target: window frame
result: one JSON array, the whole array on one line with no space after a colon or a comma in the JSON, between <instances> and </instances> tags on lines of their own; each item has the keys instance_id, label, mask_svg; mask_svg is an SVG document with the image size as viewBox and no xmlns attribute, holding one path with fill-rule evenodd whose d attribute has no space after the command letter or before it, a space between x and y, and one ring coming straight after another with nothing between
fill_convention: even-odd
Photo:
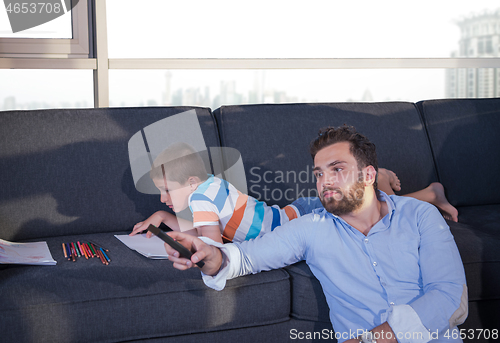
<instances>
[{"instance_id":1,"label":"window frame","mask_svg":"<svg viewBox=\"0 0 500 343\"><path fill-rule=\"evenodd\" d=\"M70 13L72 17L72 39L56 38L57 39L35 38L16 38L6 37L0 38L0 57L10 57L21 58L25 57L32 58L48 57L57 58L88 58L90 53L89 38L89 11L88 0L80 0Z\"/></svg>"}]
</instances>

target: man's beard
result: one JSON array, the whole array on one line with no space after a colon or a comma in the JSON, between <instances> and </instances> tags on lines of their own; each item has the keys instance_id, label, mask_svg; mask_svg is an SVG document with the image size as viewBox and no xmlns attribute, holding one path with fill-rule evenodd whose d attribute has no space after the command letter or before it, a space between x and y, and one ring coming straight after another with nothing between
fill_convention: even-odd
<instances>
[{"instance_id":1,"label":"man's beard","mask_svg":"<svg viewBox=\"0 0 500 343\"><path fill-rule=\"evenodd\" d=\"M327 188L322 191L324 192L329 190L339 192L341 196L341 200L336 200L333 196L325 199L323 194L321 194L320 200L326 210L331 213L337 216L345 215L354 211L360 208L363 203L364 191L365 186L364 185L363 179L359 180L346 190L337 189L331 188Z\"/></svg>"}]
</instances>

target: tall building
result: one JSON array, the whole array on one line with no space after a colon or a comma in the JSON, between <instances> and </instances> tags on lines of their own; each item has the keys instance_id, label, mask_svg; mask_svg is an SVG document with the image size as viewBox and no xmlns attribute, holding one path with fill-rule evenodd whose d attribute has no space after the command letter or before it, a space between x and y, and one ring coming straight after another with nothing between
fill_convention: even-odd
<instances>
[{"instance_id":1,"label":"tall building","mask_svg":"<svg viewBox=\"0 0 500 343\"><path fill-rule=\"evenodd\" d=\"M16 104L16 98L13 96L9 96L4 99L4 103L3 110L13 110L17 109Z\"/></svg>"},{"instance_id":2,"label":"tall building","mask_svg":"<svg viewBox=\"0 0 500 343\"><path fill-rule=\"evenodd\" d=\"M166 86L165 91L163 94L163 105L172 105L172 92L171 87L172 77L172 73L169 71L167 71L165 75L166 82L165 84Z\"/></svg>"},{"instance_id":3,"label":"tall building","mask_svg":"<svg viewBox=\"0 0 500 343\"><path fill-rule=\"evenodd\" d=\"M456 22L460 29L461 35L458 51L453 52L451 57L472 57L476 58L485 57L500 57L500 9L493 12L485 12L466 17ZM446 73L446 96L449 98L477 98L500 97L500 68L482 68L480 69L448 69Z\"/></svg>"}]
</instances>

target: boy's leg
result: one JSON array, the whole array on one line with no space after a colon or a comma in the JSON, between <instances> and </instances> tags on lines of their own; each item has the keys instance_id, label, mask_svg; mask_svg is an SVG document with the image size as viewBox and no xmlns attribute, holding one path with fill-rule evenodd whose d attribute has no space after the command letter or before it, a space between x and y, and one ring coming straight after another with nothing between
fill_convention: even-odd
<instances>
[{"instance_id":1,"label":"boy's leg","mask_svg":"<svg viewBox=\"0 0 500 343\"><path fill-rule=\"evenodd\" d=\"M453 206L449 203L445 195L444 188L441 183L434 182L427 187L419 191L403 195L408 197L412 197L432 204L438 208L442 214L444 218L453 221L458 222L458 210Z\"/></svg>"},{"instance_id":2,"label":"boy's leg","mask_svg":"<svg viewBox=\"0 0 500 343\"><path fill-rule=\"evenodd\" d=\"M429 184L429 186L421 190L408 194L402 196L412 197L416 199L430 203L437 207L440 211L445 219L458 222L458 210L448 202L442 184L437 182ZM395 194L394 191L401 191L401 184L399 179L395 173L389 170L383 168L379 168L378 179L378 188L386 193L386 194L391 195Z\"/></svg>"}]
</instances>

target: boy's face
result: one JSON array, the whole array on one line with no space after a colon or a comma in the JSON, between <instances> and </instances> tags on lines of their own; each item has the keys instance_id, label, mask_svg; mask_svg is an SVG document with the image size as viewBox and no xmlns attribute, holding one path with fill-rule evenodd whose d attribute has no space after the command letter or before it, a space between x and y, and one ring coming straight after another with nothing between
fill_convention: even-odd
<instances>
[{"instance_id":1,"label":"boy's face","mask_svg":"<svg viewBox=\"0 0 500 343\"><path fill-rule=\"evenodd\" d=\"M189 196L192 192L188 182L183 185L177 182L163 179L154 179L153 181L156 187L160 190L161 196L161 202L164 203L175 212L180 212L188 207L188 202Z\"/></svg>"}]
</instances>

